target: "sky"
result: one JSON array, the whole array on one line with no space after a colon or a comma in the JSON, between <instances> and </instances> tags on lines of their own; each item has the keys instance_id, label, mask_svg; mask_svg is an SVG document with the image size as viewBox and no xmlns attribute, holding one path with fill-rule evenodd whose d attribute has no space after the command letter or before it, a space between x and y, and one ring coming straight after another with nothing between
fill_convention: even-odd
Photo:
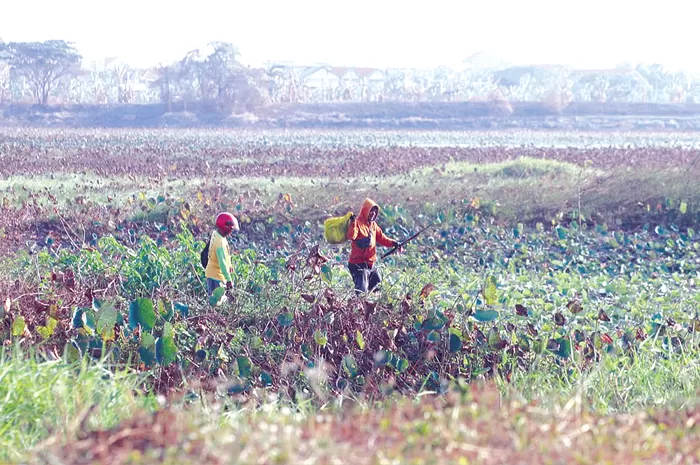
<instances>
[{"instance_id":1,"label":"sky","mask_svg":"<svg viewBox=\"0 0 700 465\"><path fill-rule=\"evenodd\" d=\"M232 42L241 50L241 62L257 67L268 61L291 61L298 65L328 63L339 66L432 68L439 66L457 66L470 55L480 51L513 64L562 64L582 68L611 68L623 62L661 63L671 70L683 69L700 74L700 56L695 52L700 36L695 25L693 0L636 1L626 0L435 0L425 1L371 0L334 1L326 0L198 0L179 3L175 0L0 0L0 36L5 42L61 39L74 42L86 61L117 57L132 66L146 67L178 60L188 51L202 47L212 41Z\"/></svg>"}]
</instances>

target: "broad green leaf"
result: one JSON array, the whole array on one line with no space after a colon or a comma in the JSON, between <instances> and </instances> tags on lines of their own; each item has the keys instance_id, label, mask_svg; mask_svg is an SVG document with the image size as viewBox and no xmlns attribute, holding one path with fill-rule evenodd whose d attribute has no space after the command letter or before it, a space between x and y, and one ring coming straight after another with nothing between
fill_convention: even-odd
<instances>
[{"instance_id":1,"label":"broad green leaf","mask_svg":"<svg viewBox=\"0 0 700 465\"><path fill-rule=\"evenodd\" d=\"M156 321L156 315L152 300L145 298L140 298L131 302L129 310L129 325L130 329L134 330L140 325L145 331L150 331L154 328Z\"/></svg>"},{"instance_id":2,"label":"broad green leaf","mask_svg":"<svg viewBox=\"0 0 700 465\"><path fill-rule=\"evenodd\" d=\"M302 345L301 343L301 353L303 357L307 360L311 360L313 356L313 353L311 349L308 344L303 343Z\"/></svg>"},{"instance_id":3,"label":"broad green leaf","mask_svg":"<svg viewBox=\"0 0 700 465\"><path fill-rule=\"evenodd\" d=\"M42 326L37 328L37 332L43 337L41 338L47 339L53 334L54 330L58 323L58 320L50 316L48 320L46 326Z\"/></svg>"},{"instance_id":4,"label":"broad green leaf","mask_svg":"<svg viewBox=\"0 0 700 465\"><path fill-rule=\"evenodd\" d=\"M356 362L354 357L350 353L343 358L342 364L344 369L349 377L353 378L358 375L359 369Z\"/></svg>"},{"instance_id":5,"label":"broad green leaf","mask_svg":"<svg viewBox=\"0 0 700 465\"><path fill-rule=\"evenodd\" d=\"M567 229L559 225L555 228L557 235L558 239L562 240L566 239L567 235Z\"/></svg>"},{"instance_id":6,"label":"broad green leaf","mask_svg":"<svg viewBox=\"0 0 700 465\"><path fill-rule=\"evenodd\" d=\"M12 324L12 335L16 337L22 336L25 330L26 326L25 320L23 316L19 315L14 320Z\"/></svg>"},{"instance_id":7,"label":"broad green leaf","mask_svg":"<svg viewBox=\"0 0 700 465\"><path fill-rule=\"evenodd\" d=\"M687 211L687 203L685 202L681 202L679 209L682 214L685 214Z\"/></svg>"},{"instance_id":8,"label":"broad green leaf","mask_svg":"<svg viewBox=\"0 0 700 465\"><path fill-rule=\"evenodd\" d=\"M209 298L209 304L212 306L217 306L224 302L224 298L226 290L224 287L219 287L214 290L212 294Z\"/></svg>"},{"instance_id":9,"label":"broad green leaf","mask_svg":"<svg viewBox=\"0 0 700 465\"><path fill-rule=\"evenodd\" d=\"M382 350L380 350L374 354L374 361L376 366L381 366L385 365L390 361L391 357L391 356L390 352Z\"/></svg>"},{"instance_id":10,"label":"broad green leaf","mask_svg":"<svg viewBox=\"0 0 700 465\"><path fill-rule=\"evenodd\" d=\"M358 346L360 350L364 350L365 344L364 339L362 333L358 330L356 330L356 335L355 339Z\"/></svg>"},{"instance_id":11,"label":"broad green leaf","mask_svg":"<svg viewBox=\"0 0 700 465\"><path fill-rule=\"evenodd\" d=\"M80 329L77 336L73 340L78 348L82 354L86 353L89 347L89 343L95 338L90 337L84 329Z\"/></svg>"},{"instance_id":12,"label":"broad green leaf","mask_svg":"<svg viewBox=\"0 0 700 465\"><path fill-rule=\"evenodd\" d=\"M400 373L401 373L405 371L409 368L409 361L404 358L400 358L396 364L396 370Z\"/></svg>"},{"instance_id":13,"label":"broad green leaf","mask_svg":"<svg viewBox=\"0 0 700 465\"><path fill-rule=\"evenodd\" d=\"M428 330L439 330L443 328L447 324L449 320L442 311L436 310L433 314L428 317L423 323L422 328Z\"/></svg>"},{"instance_id":14,"label":"broad green leaf","mask_svg":"<svg viewBox=\"0 0 700 465\"><path fill-rule=\"evenodd\" d=\"M159 300L158 305L159 315L166 321L170 321L174 315L174 307L173 303L169 301Z\"/></svg>"},{"instance_id":15,"label":"broad green leaf","mask_svg":"<svg viewBox=\"0 0 700 465\"><path fill-rule=\"evenodd\" d=\"M262 349L263 345L263 341L261 337L257 336L253 336L250 341L250 347L256 350Z\"/></svg>"},{"instance_id":16,"label":"broad green leaf","mask_svg":"<svg viewBox=\"0 0 700 465\"><path fill-rule=\"evenodd\" d=\"M81 308L75 308L73 315L72 322L73 327L77 329L78 328L82 328L83 326L83 314L85 310Z\"/></svg>"},{"instance_id":17,"label":"broad green leaf","mask_svg":"<svg viewBox=\"0 0 700 465\"><path fill-rule=\"evenodd\" d=\"M259 378L263 386L269 386L273 384L273 380L271 375L269 373L262 371L259 377Z\"/></svg>"},{"instance_id":18,"label":"broad green leaf","mask_svg":"<svg viewBox=\"0 0 700 465\"><path fill-rule=\"evenodd\" d=\"M314 333L314 339L317 344L322 347L325 347L328 341L325 332L319 331L321 330L316 330Z\"/></svg>"},{"instance_id":19,"label":"broad green leaf","mask_svg":"<svg viewBox=\"0 0 700 465\"><path fill-rule=\"evenodd\" d=\"M601 350L603 345L602 339L600 335L601 334L595 333L592 338L593 345L596 350Z\"/></svg>"},{"instance_id":20,"label":"broad green leaf","mask_svg":"<svg viewBox=\"0 0 700 465\"><path fill-rule=\"evenodd\" d=\"M172 324L170 323L165 323L163 327L163 337L166 338L170 338L174 339L174 329Z\"/></svg>"},{"instance_id":21,"label":"broad green leaf","mask_svg":"<svg viewBox=\"0 0 700 465\"><path fill-rule=\"evenodd\" d=\"M140 359L147 367L151 367L154 363L156 359L155 347L139 347L138 351ZM155 344L155 338L154 340L154 346Z\"/></svg>"},{"instance_id":22,"label":"broad green leaf","mask_svg":"<svg viewBox=\"0 0 700 465\"><path fill-rule=\"evenodd\" d=\"M56 318L50 317L49 318L47 324L47 328L51 333L51 335L58 324L58 320Z\"/></svg>"},{"instance_id":23,"label":"broad green leaf","mask_svg":"<svg viewBox=\"0 0 700 465\"><path fill-rule=\"evenodd\" d=\"M489 329L489 330L487 338L488 343L491 348L495 347L500 343L501 339L498 331L496 327L494 326Z\"/></svg>"},{"instance_id":24,"label":"broad green leaf","mask_svg":"<svg viewBox=\"0 0 700 465\"><path fill-rule=\"evenodd\" d=\"M156 361L160 364L164 366L170 365L171 363L175 362L177 355L177 350L174 339L173 329L171 324L166 322L164 325L163 336L156 339L155 347L156 349Z\"/></svg>"},{"instance_id":25,"label":"broad green leaf","mask_svg":"<svg viewBox=\"0 0 700 465\"><path fill-rule=\"evenodd\" d=\"M117 312L113 304L102 304L98 312L95 327L97 332L104 341L112 341L115 337L114 327L117 321Z\"/></svg>"},{"instance_id":26,"label":"broad green leaf","mask_svg":"<svg viewBox=\"0 0 700 465\"><path fill-rule=\"evenodd\" d=\"M494 276L488 276L484 284L483 294L487 305L494 305L497 301L498 297L497 293L496 280Z\"/></svg>"},{"instance_id":27,"label":"broad green leaf","mask_svg":"<svg viewBox=\"0 0 700 465\"><path fill-rule=\"evenodd\" d=\"M571 342L568 337L558 338L553 340L558 344L558 349L553 352L560 357L566 359L570 357L572 352Z\"/></svg>"},{"instance_id":28,"label":"broad green leaf","mask_svg":"<svg viewBox=\"0 0 700 465\"><path fill-rule=\"evenodd\" d=\"M475 311L471 316L478 321L482 322L486 322L493 321L497 319L499 314L497 310L488 310L484 311Z\"/></svg>"},{"instance_id":29,"label":"broad green leaf","mask_svg":"<svg viewBox=\"0 0 700 465\"><path fill-rule=\"evenodd\" d=\"M238 356L237 359L237 364L239 376L246 378L252 378L252 364L249 358L244 356Z\"/></svg>"},{"instance_id":30,"label":"broad green leaf","mask_svg":"<svg viewBox=\"0 0 700 465\"><path fill-rule=\"evenodd\" d=\"M156 340L154 336L151 333L145 332L141 334L141 347L146 348L150 348L154 349Z\"/></svg>"},{"instance_id":31,"label":"broad green leaf","mask_svg":"<svg viewBox=\"0 0 700 465\"><path fill-rule=\"evenodd\" d=\"M65 363L73 363L79 361L81 357L81 353L79 348L75 341L70 340L65 343L63 356Z\"/></svg>"},{"instance_id":32,"label":"broad green leaf","mask_svg":"<svg viewBox=\"0 0 700 465\"><path fill-rule=\"evenodd\" d=\"M530 351L530 340L526 335L520 334L522 335L518 335L517 340L520 347L523 351L528 352Z\"/></svg>"},{"instance_id":33,"label":"broad green leaf","mask_svg":"<svg viewBox=\"0 0 700 465\"><path fill-rule=\"evenodd\" d=\"M294 316L292 312L286 312L279 315L278 315L277 319L280 326L286 327L290 326L293 322L293 318Z\"/></svg>"},{"instance_id":34,"label":"broad green leaf","mask_svg":"<svg viewBox=\"0 0 700 465\"><path fill-rule=\"evenodd\" d=\"M219 349L217 351L217 357L224 362L227 363L231 360L230 359L226 350L225 349L224 344L220 344Z\"/></svg>"},{"instance_id":35,"label":"broad green leaf","mask_svg":"<svg viewBox=\"0 0 700 465\"><path fill-rule=\"evenodd\" d=\"M247 382L239 381L237 380L232 383L227 390L227 393L230 395L235 394L239 394L245 392L249 387L249 383Z\"/></svg>"},{"instance_id":36,"label":"broad green leaf","mask_svg":"<svg viewBox=\"0 0 700 465\"><path fill-rule=\"evenodd\" d=\"M96 333L96 322L94 312L89 309L84 311L82 315L82 320L83 328L87 330L91 334Z\"/></svg>"},{"instance_id":37,"label":"broad green leaf","mask_svg":"<svg viewBox=\"0 0 700 465\"><path fill-rule=\"evenodd\" d=\"M462 341L461 337L456 334L452 333L451 333L449 337L449 348L450 352L454 353L460 351L462 347Z\"/></svg>"},{"instance_id":38,"label":"broad green leaf","mask_svg":"<svg viewBox=\"0 0 700 465\"><path fill-rule=\"evenodd\" d=\"M331 267L327 264L324 264L321 268L321 274L322 278L327 284L331 284L332 280L332 271Z\"/></svg>"},{"instance_id":39,"label":"broad green leaf","mask_svg":"<svg viewBox=\"0 0 700 465\"><path fill-rule=\"evenodd\" d=\"M436 331L431 331L427 336L427 340L431 342L436 343L440 341L440 334Z\"/></svg>"}]
</instances>

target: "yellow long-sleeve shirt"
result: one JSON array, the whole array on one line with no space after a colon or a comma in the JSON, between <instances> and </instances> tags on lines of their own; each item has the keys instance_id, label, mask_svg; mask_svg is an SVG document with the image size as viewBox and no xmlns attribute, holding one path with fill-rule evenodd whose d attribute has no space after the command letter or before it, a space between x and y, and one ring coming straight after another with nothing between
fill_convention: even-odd
<instances>
[{"instance_id":1,"label":"yellow long-sleeve shirt","mask_svg":"<svg viewBox=\"0 0 700 465\"><path fill-rule=\"evenodd\" d=\"M215 230L210 239L208 262L205 273L206 277L225 283L232 281L231 276L232 268L228 241Z\"/></svg>"}]
</instances>

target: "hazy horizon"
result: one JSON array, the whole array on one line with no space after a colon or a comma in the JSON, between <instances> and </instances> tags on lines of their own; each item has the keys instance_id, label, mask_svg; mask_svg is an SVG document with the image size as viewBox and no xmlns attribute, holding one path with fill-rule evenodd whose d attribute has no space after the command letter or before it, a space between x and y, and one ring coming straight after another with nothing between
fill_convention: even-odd
<instances>
[{"instance_id":1,"label":"hazy horizon","mask_svg":"<svg viewBox=\"0 0 700 465\"><path fill-rule=\"evenodd\" d=\"M107 8L85 0L65 0L59 3L48 0L9 1L0 17L0 36L5 42L62 39L75 43L86 62L115 57L135 67L148 67L181 59L185 53L217 40L234 43L241 51L241 62L257 67L268 61L291 61L299 65L325 62L340 66L431 68L439 66L457 66L472 54L482 52L515 65L540 64L559 64L582 68L611 68L624 62L641 63L660 63L669 69L700 73L700 64L688 56L694 35L687 3L679 0L665 1L661 10L657 5L642 6L630 0L571 2L564 8L561 1L539 0L526 3L513 0L493 1L489 4L438 0L425 7L408 8L405 1L387 0L377 3L361 0L339 9L330 8L327 1L311 0L293 2L262 0L254 2L201 0L193 6L177 9L174 2L123 0Z\"/></svg>"}]
</instances>

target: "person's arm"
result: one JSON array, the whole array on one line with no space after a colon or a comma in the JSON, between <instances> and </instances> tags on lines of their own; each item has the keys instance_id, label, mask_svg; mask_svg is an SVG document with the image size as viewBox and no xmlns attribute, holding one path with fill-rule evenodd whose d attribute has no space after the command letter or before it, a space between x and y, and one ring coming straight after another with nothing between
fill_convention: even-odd
<instances>
[{"instance_id":1,"label":"person's arm","mask_svg":"<svg viewBox=\"0 0 700 465\"><path fill-rule=\"evenodd\" d=\"M216 255L218 260L218 264L221 271L225 278L227 283L232 282L231 275L229 271L229 266L226 262L225 257L223 246L219 246L216 250Z\"/></svg>"},{"instance_id":2,"label":"person's arm","mask_svg":"<svg viewBox=\"0 0 700 465\"><path fill-rule=\"evenodd\" d=\"M385 235L379 225L376 225L376 229L375 238L377 243L385 247L396 247L400 244L395 240L390 238Z\"/></svg>"},{"instance_id":3,"label":"person's arm","mask_svg":"<svg viewBox=\"0 0 700 465\"><path fill-rule=\"evenodd\" d=\"M352 215L349 223L346 238L351 241L355 241L356 240L359 233L359 229L357 225L356 218L354 215Z\"/></svg>"}]
</instances>

